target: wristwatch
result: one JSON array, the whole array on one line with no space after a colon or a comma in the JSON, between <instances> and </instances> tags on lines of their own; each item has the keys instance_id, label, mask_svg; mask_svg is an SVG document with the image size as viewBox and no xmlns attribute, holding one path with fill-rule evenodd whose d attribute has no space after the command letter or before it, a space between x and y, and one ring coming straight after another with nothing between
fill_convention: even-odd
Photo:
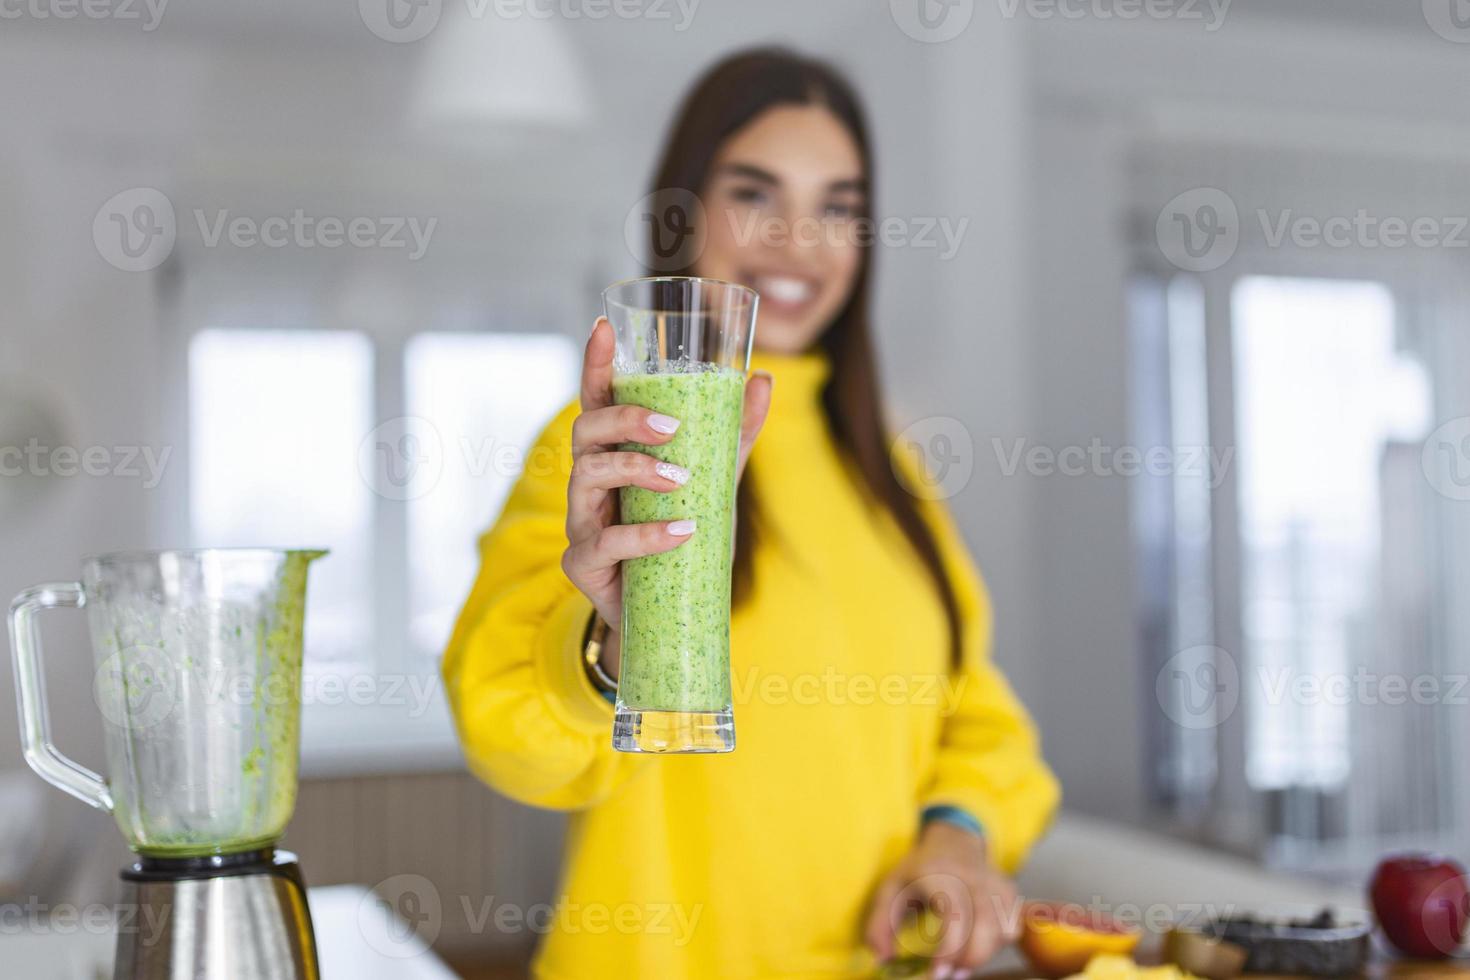
<instances>
[{"instance_id":1,"label":"wristwatch","mask_svg":"<svg viewBox=\"0 0 1470 980\"><path fill-rule=\"evenodd\" d=\"M606 672L600 662L601 656L610 625L595 611L588 627L583 652L584 666L588 676L594 687L606 697L616 696L617 684Z\"/></svg>"}]
</instances>

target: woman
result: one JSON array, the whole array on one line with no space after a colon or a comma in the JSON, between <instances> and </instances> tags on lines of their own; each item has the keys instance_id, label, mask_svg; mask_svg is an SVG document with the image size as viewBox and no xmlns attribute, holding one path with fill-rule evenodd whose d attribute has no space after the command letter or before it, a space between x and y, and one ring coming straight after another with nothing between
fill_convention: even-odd
<instances>
[{"instance_id":1,"label":"woman","mask_svg":"<svg viewBox=\"0 0 1470 980\"><path fill-rule=\"evenodd\" d=\"M631 484L666 493L679 485L646 456L612 456L620 443L662 444L679 421L611 403L612 329L599 319L587 344L580 399L551 422L532 458L556 458L565 466L528 468L483 544L483 567L447 651L444 670L469 764L490 786L529 804L573 811L557 919L537 958L537 975L552 978L842 977L870 974L874 963L910 953L895 935L909 908L922 903L945 913L932 975L961 976L986 961L1015 928L1014 892L1007 879L1043 831L1059 797L1027 715L989 659L990 610L982 585L946 512L905 492L894 471L883 426L868 318L872 165L862 113L849 86L828 67L780 50L732 56L700 80L677 118L655 186L695 190L704 208L699 249L681 272L747 284L762 294L752 375L746 386L731 651L739 746L730 756L649 756L616 754L609 745L613 710L598 675L618 676L619 561L676 548L693 532L679 522L618 526L616 486ZM611 626L595 670L583 658L601 619Z\"/></svg>"}]
</instances>

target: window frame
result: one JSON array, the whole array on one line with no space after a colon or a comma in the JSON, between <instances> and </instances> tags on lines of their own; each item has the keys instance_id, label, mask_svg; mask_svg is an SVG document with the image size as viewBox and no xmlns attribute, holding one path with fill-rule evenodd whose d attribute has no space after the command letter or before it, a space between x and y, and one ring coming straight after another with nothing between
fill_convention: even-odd
<instances>
[{"instance_id":1,"label":"window frame","mask_svg":"<svg viewBox=\"0 0 1470 980\"><path fill-rule=\"evenodd\" d=\"M1183 272L1166 263L1155 247L1135 246L1129 279L1153 279L1166 285L1178 276L1195 280L1204 297L1210 442L1214 446L1237 446L1232 295L1238 281L1254 276L1371 281L1385 285L1393 299L1399 331L1417 334L1430 352L1448 342L1470 355L1470 289L1465 272L1470 262L1441 250L1435 253L1354 249L1302 249L1285 241L1274 250L1243 245L1222 268L1205 272ZM1385 841L1359 827L1343 844L1271 850L1265 822L1265 795L1249 785L1246 774L1247 738L1245 711L1238 709L1214 730L1217 766L1210 807L1196 815L1164 814L1178 832L1241 852L1262 855L1269 863L1329 875L1371 867L1379 854L1401 842ZM1212 494L1211 513L1214 591L1214 644L1228 651L1245 651L1240 506L1236 467L1231 467ZM1464 849L1470 832L1463 829L1470 814L1470 785L1458 779L1447 781L1455 790L1439 820L1449 831L1433 844L1449 851ZM1456 391L1454 372L1432 371L1435 421L1470 413L1470 381L1462 377ZM1436 520L1449 531L1448 539L1470 543L1470 507L1449 508L1439 499ZM1470 614L1453 608L1437 610L1453 636L1470 636ZM1443 572L1470 583L1470 561L1451 557ZM1470 713L1459 712L1451 726L1462 734L1453 742L1470 745ZM1446 585L1440 596L1452 594Z\"/></svg>"},{"instance_id":2,"label":"window frame","mask_svg":"<svg viewBox=\"0 0 1470 980\"><path fill-rule=\"evenodd\" d=\"M587 308L579 291L566 289L566 283L526 280L514 289L502 289L490 310L435 304L436 276L428 275L411 290L431 315L384 317L367 324L347 323L318 283L330 257L298 263L295 269L270 268L264 277L251 277L200 258L199 269L183 275L191 254L183 253L160 281L160 325L164 358L158 378L162 416L157 422L166 444L176 447L175 460L153 498L150 520L163 539L174 542L192 541L189 483L189 346L195 333L206 328L352 330L368 336L373 356L372 420L376 422L406 415L405 351L411 338L421 333L494 332L566 334L565 325L580 322ZM373 561L373 636L401 638L402 642L379 639L371 655L382 697L394 703L302 705L301 776L318 777L461 770L465 763L436 664L414 664L409 631L408 508L376 491L370 495ZM409 680L433 692L426 705L417 705Z\"/></svg>"}]
</instances>

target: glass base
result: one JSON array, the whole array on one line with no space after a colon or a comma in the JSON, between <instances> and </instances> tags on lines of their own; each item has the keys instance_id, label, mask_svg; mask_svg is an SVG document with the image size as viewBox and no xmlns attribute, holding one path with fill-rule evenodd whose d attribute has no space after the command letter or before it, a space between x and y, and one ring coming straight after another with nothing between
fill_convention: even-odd
<instances>
[{"instance_id":1,"label":"glass base","mask_svg":"<svg viewBox=\"0 0 1470 980\"><path fill-rule=\"evenodd\" d=\"M729 710L709 712L648 711L635 709L619 704L616 711L613 732L613 748L620 752L671 754L678 753L725 753L735 749L733 713Z\"/></svg>"}]
</instances>

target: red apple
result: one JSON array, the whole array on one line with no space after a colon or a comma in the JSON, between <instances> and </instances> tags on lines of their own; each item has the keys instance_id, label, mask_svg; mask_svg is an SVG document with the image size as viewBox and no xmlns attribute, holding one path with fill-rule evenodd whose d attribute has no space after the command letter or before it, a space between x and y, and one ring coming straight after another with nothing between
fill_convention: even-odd
<instances>
[{"instance_id":1,"label":"red apple","mask_svg":"<svg viewBox=\"0 0 1470 980\"><path fill-rule=\"evenodd\" d=\"M1425 853L1405 853L1388 857L1379 864L1370 886L1371 900L1379 923L1390 942L1407 956L1426 959L1444 958L1455 952L1464 939L1470 916L1470 891L1467 886L1464 868L1450 858Z\"/></svg>"}]
</instances>

